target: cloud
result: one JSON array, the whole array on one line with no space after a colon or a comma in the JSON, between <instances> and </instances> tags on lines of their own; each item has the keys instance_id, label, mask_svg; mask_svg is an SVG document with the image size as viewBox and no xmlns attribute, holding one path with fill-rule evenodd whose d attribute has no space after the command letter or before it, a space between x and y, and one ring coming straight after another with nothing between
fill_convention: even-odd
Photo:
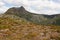
<instances>
[{"instance_id":1,"label":"cloud","mask_svg":"<svg viewBox=\"0 0 60 40\"><path fill-rule=\"evenodd\" d=\"M50 14L48 15L60 13L59 10L60 12L60 4L58 2L58 4L51 0L52 1L46 0L36 0L34 1L29 1L28 3L24 3L23 1L24 5L25 5L33 10L39 14ZM30 10L28 8L25 9Z\"/></svg>"},{"instance_id":2,"label":"cloud","mask_svg":"<svg viewBox=\"0 0 60 40\"><path fill-rule=\"evenodd\" d=\"M8 8L10 8L10 7L24 6L26 8L26 10L30 11L35 13L38 13L38 14L48 14L51 15L51 14L57 14L57 13L60 13L60 3L59 3L60 1L59 0L3 0L2 2L0 1L0 3L1 5L0 6L4 6L1 9L5 10L5 9L7 10ZM7 5L11 5L10 7L7 7ZM4 8L6 8L4 9ZM0 10L1 11L1 10Z\"/></svg>"},{"instance_id":3,"label":"cloud","mask_svg":"<svg viewBox=\"0 0 60 40\"><path fill-rule=\"evenodd\" d=\"M5 4L3 2L0 2L0 7L1 7Z\"/></svg>"},{"instance_id":4,"label":"cloud","mask_svg":"<svg viewBox=\"0 0 60 40\"><path fill-rule=\"evenodd\" d=\"M0 13L3 13L7 11L8 9L8 7L2 6L4 7L0 7Z\"/></svg>"},{"instance_id":5,"label":"cloud","mask_svg":"<svg viewBox=\"0 0 60 40\"><path fill-rule=\"evenodd\" d=\"M0 13L3 13L9 8L5 6L5 3L0 0Z\"/></svg>"}]
</instances>

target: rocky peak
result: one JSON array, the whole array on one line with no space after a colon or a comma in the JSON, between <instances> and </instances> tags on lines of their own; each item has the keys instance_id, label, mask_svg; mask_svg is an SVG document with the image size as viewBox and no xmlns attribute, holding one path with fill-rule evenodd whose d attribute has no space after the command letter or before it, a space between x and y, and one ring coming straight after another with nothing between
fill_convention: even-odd
<instances>
[{"instance_id":1,"label":"rocky peak","mask_svg":"<svg viewBox=\"0 0 60 40\"><path fill-rule=\"evenodd\" d=\"M24 7L22 6L20 7L13 7L9 9L4 13L7 14L18 14L18 15L22 13L25 13L26 11Z\"/></svg>"},{"instance_id":2,"label":"rocky peak","mask_svg":"<svg viewBox=\"0 0 60 40\"><path fill-rule=\"evenodd\" d=\"M18 9L24 10L26 9L22 6Z\"/></svg>"}]
</instances>

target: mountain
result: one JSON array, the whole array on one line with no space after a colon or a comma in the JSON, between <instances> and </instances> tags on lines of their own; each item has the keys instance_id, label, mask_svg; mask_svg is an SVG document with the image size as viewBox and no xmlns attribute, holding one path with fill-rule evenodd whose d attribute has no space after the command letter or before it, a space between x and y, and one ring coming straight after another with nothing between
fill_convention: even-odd
<instances>
[{"instance_id":1,"label":"mountain","mask_svg":"<svg viewBox=\"0 0 60 40\"><path fill-rule=\"evenodd\" d=\"M0 14L0 40L60 40L60 24L59 26L60 20L60 15L49 15L37 14L31 13L27 11L26 11L24 7L17 8L13 7L13 8L8 9L6 13L4 14ZM47 25L51 23L52 25ZM45 25L40 25L43 24ZM55 25L53 25L54 23ZM39 25L38 26L38 24L39 24ZM53 22L53 23L52 23L52 22Z\"/></svg>"},{"instance_id":2,"label":"mountain","mask_svg":"<svg viewBox=\"0 0 60 40\"><path fill-rule=\"evenodd\" d=\"M14 15L18 16L27 20L37 24L46 24L44 25L53 24L59 24L60 25L60 21L59 22L59 23L55 20L59 20L60 20L60 17L59 19L60 16L60 14L50 15L38 14L29 12L22 6L20 7L15 7L8 9L5 13L5 14ZM58 19L57 19L57 18L58 18Z\"/></svg>"}]
</instances>

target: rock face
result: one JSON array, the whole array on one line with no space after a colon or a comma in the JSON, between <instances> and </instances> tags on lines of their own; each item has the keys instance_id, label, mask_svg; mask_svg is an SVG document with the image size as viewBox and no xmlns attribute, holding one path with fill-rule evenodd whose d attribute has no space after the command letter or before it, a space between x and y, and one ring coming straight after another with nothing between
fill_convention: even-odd
<instances>
[{"instance_id":1,"label":"rock face","mask_svg":"<svg viewBox=\"0 0 60 40\"><path fill-rule=\"evenodd\" d=\"M57 25L59 24L60 26L60 20L59 22L60 18L60 14L53 15L49 15L37 14L26 11L24 7L22 6L20 7L15 8L17 7L15 7L8 9L6 13L5 11L5 14L9 14L18 16L25 19L34 23L41 24L46 24L44 25L51 24L56 24L54 25L58 24Z\"/></svg>"}]
</instances>

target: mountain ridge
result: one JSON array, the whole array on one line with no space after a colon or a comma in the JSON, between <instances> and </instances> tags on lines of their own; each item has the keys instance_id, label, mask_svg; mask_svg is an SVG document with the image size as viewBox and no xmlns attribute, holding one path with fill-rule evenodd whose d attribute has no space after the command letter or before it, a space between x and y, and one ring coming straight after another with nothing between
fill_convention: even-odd
<instances>
[{"instance_id":1,"label":"mountain ridge","mask_svg":"<svg viewBox=\"0 0 60 40\"><path fill-rule=\"evenodd\" d=\"M56 21L58 17L59 19L60 20L59 16L60 18L60 14L49 15L39 14L32 13L28 11L22 6L20 7L16 8L14 7L9 9L4 13L6 14L10 14L18 16L25 19L34 23L41 24L54 24L58 21ZM60 22L60 21L59 21L59 22Z\"/></svg>"}]
</instances>

